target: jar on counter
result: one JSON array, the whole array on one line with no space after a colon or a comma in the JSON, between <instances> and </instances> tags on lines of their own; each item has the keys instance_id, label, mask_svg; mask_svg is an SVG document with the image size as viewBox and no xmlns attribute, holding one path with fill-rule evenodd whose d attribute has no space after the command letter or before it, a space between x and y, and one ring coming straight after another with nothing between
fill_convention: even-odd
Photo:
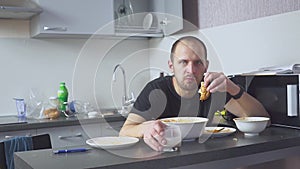
<instances>
[{"instance_id":1,"label":"jar on counter","mask_svg":"<svg viewBox=\"0 0 300 169\"><path fill-rule=\"evenodd\" d=\"M60 117L60 113L58 109L58 101L57 97L51 97L50 96L49 101L44 107L43 115L47 118L52 119L56 119Z\"/></svg>"}]
</instances>

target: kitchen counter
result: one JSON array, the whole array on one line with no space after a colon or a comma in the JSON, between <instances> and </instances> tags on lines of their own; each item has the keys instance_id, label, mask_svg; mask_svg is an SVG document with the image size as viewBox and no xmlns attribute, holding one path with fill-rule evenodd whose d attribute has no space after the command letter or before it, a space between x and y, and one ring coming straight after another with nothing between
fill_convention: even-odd
<instances>
[{"instance_id":1,"label":"kitchen counter","mask_svg":"<svg viewBox=\"0 0 300 169\"><path fill-rule=\"evenodd\" d=\"M36 119L30 118L22 119L21 118L19 122L17 116L0 116L0 122L1 120L2 119L8 119L15 120L11 123L5 124L1 123L0 128L0 132L15 131L21 130L36 129L46 128L55 127L59 127L77 125L83 124L98 123L107 122L124 121L125 119L124 117L118 114L114 114L116 115L108 115L103 117L93 118L89 118L86 116L79 115L76 117L64 118L66 117L61 117L57 119L49 120L51 119Z\"/></svg>"},{"instance_id":2,"label":"kitchen counter","mask_svg":"<svg viewBox=\"0 0 300 169\"><path fill-rule=\"evenodd\" d=\"M168 152L162 153L153 151L141 140L135 145L127 148L114 150L92 149L86 152L63 154L53 154L52 150L40 150L25 152L19 152L15 153L15 164L16 168L28 169L35 168L51 169L80 168L157 168L212 168L217 169L221 168L232 169L266 162L281 159L295 155L300 155L300 130L276 127L269 127L258 136L246 137L241 132L237 132L229 136L218 138L200 139L202 143L197 141L183 142L179 152ZM86 144L81 147L88 147Z\"/></svg>"}]
</instances>

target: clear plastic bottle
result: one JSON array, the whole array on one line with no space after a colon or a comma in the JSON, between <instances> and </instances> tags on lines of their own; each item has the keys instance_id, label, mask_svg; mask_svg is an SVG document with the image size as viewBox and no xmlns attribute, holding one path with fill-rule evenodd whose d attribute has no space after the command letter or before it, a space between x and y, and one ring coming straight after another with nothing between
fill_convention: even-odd
<instances>
[{"instance_id":1,"label":"clear plastic bottle","mask_svg":"<svg viewBox=\"0 0 300 169\"><path fill-rule=\"evenodd\" d=\"M58 108L61 113L65 114L67 110L68 96L68 90L65 84L65 82L61 82L60 85L57 95L58 101L59 103Z\"/></svg>"}]
</instances>

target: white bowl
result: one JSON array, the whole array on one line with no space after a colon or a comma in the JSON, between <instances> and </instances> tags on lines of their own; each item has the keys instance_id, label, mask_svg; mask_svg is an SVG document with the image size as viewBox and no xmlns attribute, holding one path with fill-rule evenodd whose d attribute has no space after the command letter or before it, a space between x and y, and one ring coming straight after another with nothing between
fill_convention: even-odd
<instances>
[{"instance_id":1,"label":"white bowl","mask_svg":"<svg viewBox=\"0 0 300 169\"><path fill-rule=\"evenodd\" d=\"M170 118L165 118L161 119L162 122L168 125L168 124L177 125L180 127L182 139L185 140L195 139L201 136L202 135L208 120L207 118L199 117L174 117Z\"/></svg>"},{"instance_id":2,"label":"white bowl","mask_svg":"<svg viewBox=\"0 0 300 169\"><path fill-rule=\"evenodd\" d=\"M257 135L265 129L267 125L269 120L271 120L267 117L242 117L240 118L235 118L233 119L238 129L246 135L250 136L255 135Z\"/></svg>"}]
</instances>

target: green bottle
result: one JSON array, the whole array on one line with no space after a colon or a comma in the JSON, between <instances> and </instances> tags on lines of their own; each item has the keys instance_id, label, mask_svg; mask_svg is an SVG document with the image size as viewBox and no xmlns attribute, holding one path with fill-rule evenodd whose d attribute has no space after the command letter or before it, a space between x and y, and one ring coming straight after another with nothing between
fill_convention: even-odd
<instances>
[{"instance_id":1,"label":"green bottle","mask_svg":"<svg viewBox=\"0 0 300 169\"><path fill-rule=\"evenodd\" d=\"M58 108L60 112L65 113L67 109L68 96L68 92L67 88L65 84L65 82L61 82L60 85L59 89L57 94L58 98L59 105Z\"/></svg>"}]
</instances>

